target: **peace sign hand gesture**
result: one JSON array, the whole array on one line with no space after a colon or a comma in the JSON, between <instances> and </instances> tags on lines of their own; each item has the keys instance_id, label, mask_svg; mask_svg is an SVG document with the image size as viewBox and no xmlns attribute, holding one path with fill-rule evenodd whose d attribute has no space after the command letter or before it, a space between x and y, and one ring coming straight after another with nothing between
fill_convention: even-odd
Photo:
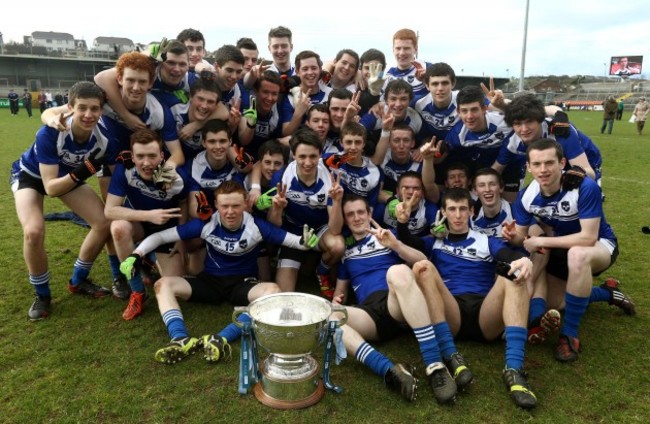
<instances>
[{"instance_id":1,"label":"peace sign hand gesture","mask_svg":"<svg viewBox=\"0 0 650 424\"><path fill-rule=\"evenodd\" d=\"M384 246L388 248L392 249L397 246L398 241L395 236L390 230L382 228L374 219L370 219L370 227L368 228L368 232L376 237L377 241Z\"/></svg>"},{"instance_id":2,"label":"peace sign hand gesture","mask_svg":"<svg viewBox=\"0 0 650 424\"><path fill-rule=\"evenodd\" d=\"M328 193L329 198L331 198L333 202L341 202L344 192L344 190L340 183L341 173L342 172L338 172L335 177L334 172L330 172L331 183L331 187Z\"/></svg>"},{"instance_id":3,"label":"peace sign hand gesture","mask_svg":"<svg viewBox=\"0 0 650 424\"><path fill-rule=\"evenodd\" d=\"M489 85L489 89L482 83L480 84L483 91L486 96L492 105L497 108L502 109L505 107L505 98L502 90L495 89L493 77L491 75Z\"/></svg>"},{"instance_id":4,"label":"peace sign hand gesture","mask_svg":"<svg viewBox=\"0 0 650 424\"><path fill-rule=\"evenodd\" d=\"M272 203L272 207L277 210L283 210L287 206L288 202L286 198L286 194L288 186L281 183L277 183L276 188L276 193L273 197Z\"/></svg>"}]
</instances>

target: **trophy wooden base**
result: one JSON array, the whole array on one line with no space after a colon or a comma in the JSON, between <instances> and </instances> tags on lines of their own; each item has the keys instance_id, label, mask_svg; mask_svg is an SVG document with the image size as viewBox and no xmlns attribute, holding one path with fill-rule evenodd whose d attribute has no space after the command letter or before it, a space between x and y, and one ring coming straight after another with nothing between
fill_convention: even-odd
<instances>
[{"instance_id":1,"label":"trophy wooden base","mask_svg":"<svg viewBox=\"0 0 650 424\"><path fill-rule=\"evenodd\" d=\"M253 389L253 393L259 402L274 409L286 410L293 409L303 409L318 403L324 395L325 390L324 385L321 379L318 379L318 383L314 392L306 398L297 400L282 400L274 398L265 393L260 382L256 383Z\"/></svg>"}]
</instances>

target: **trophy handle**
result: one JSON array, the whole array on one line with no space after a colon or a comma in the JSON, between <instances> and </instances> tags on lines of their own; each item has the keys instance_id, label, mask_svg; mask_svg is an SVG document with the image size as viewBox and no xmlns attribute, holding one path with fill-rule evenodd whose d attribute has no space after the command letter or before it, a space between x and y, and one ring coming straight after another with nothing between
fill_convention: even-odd
<instances>
[{"instance_id":1,"label":"trophy handle","mask_svg":"<svg viewBox=\"0 0 650 424\"><path fill-rule=\"evenodd\" d=\"M248 307L243 306L239 306L234 308L234 310L232 314L232 320L235 325L241 329L243 328L243 323L237 320L237 319L241 314L249 312L248 311ZM346 317L347 319L347 314Z\"/></svg>"},{"instance_id":2,"label":"trophy handle","mask_svg":"<svg viewBox=\"0 0 650 424\"><path fill-rule=\"evenodd\" d=\"M348 319L348 313L346 307L342 305L338 304L332 304L331 306L332 314L336 312L340 312L344 315L338 321L337 327L340 327L346 324Z\"/></svg>"}]
</instances>

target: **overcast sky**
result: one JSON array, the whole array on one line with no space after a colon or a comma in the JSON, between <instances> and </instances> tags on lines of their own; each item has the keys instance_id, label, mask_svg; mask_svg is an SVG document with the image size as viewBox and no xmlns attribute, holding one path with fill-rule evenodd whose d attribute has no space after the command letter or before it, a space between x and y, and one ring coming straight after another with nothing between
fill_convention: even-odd
<instances>
[{"instance_id":1,"label":"overcast sky","mask_svg":"<svg viewBox=\"0 0 650 424\"><path fill-rule=\"evenodd\" d=\"M445 61L461 75L516 76L520 74L526 0L394 1L394 6L379 7L377 1L331 0L281 0L273 2L267 0L183 1L160 1L114 0L101 7L100 2L72 0L61 2L26 0L3 4L3 18L0 23L5 42L22 40L33 31L67 32L91 46L94 39L100 36L124 37L142 43L176 36L180 30L189 27L200 30L207 40L207 49L212 51L224 44L234 44L239 37L252 37L257 43L262 57L268 57L267 34L271 27L282 25L290 28L294 35L294 55L302 50L314 50L324 58L332 58L339 49L352 48L360 54L368 48L378 48L386 54L388 63L392 64L392 33L405 27L418 31L420 38L419 58L431 62ZM525 75L604 75L611 55L644 55L644 75L650 74L650 3L645 0L530 0ZM85 12L87 19L78 18Z\"/></svg>"}]
</instances>

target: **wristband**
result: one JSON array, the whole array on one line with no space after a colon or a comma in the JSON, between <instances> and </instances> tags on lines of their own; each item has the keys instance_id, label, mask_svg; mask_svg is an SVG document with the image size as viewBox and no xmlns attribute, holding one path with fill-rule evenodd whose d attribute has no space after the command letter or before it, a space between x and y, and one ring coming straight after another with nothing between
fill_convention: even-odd
<instances>
[{"instance_id":1,"label":"wristband","mask_svg":"<svg viewBox=\"0 0 650 424\"><path fill-rule=\"evenodd\" d=\"M251 125L247 122L249 121L246 121L246 126L250 129L254 129L256 128L256 124Z\"/></svg>"},{"instance_id":2,"label":"wristband","mask_svg":"<svg viewBox=\"0 0 650 424\"><path fill-rule=\"evenodd\" d=\"M381 138L386 137L390 137L390 135L391 131L389 130L383 130L382 128L381 134Z\"/></svg>"},{"instance_id":3,"label":"wristband","mask_svg":"<svg viewBox=\"0 0 650 424\"><path fill-rule=\"evenodd\" d=\"M254 189L261 190L261 185L259 184L251 184L251 190L256 190Z\"/></svg>"}]
</instances>

